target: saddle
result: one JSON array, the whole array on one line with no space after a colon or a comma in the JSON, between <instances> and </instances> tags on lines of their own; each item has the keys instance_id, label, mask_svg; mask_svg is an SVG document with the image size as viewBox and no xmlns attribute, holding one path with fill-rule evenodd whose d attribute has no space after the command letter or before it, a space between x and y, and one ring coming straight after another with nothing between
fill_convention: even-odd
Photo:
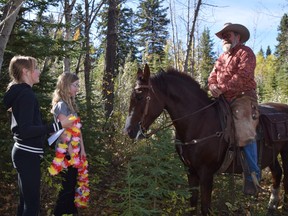
<instances>
[{"instance_id":1,"label":"saddle","mask_svg":"<svg viewBox=\"0 0 288 216\"><path fill-rule=\"evenodd\" d=\"M266 145L267 144L273 145L271 144L274 142L288 141L288 113L282 112L278 112L274 110L269 109L268 110L266 106L261 106L260 104L259 108L260 112L259 123L259 125L262 129L262 134L264 137Z\"/></svg>"},{"instance_id":2,"label":"saddle","mask_svg":"<svg viewBox=\"0 0 288 216\"><path fill-rule=\"evenodd\" d=\"M261 104L258 106L259 112L259 123L257 129L257 135L256 139L262 143L272 146L274 142L288 141L288 113L282 110L278 110L268 104ZM225 172L234 159L237 158L239 159L239 148L240 147L236 146L234 124L232 114L230 107L228 103L225 99L220 97L218 100L217 106L223 132L223 139L230 144L226 152L225 158L218 172L219 173Z\"/></svg>"},{"instance_id":3,"label":"saddle","mask_svg":"<svg viewBox=\"0 0 288 216\"><path fill-rule=\"evenodd\" d=\"M258 106L259 112L259 122L257 130L257 139L264 138L266 143L271 143L275 142L288 141L288 111L278 110L268 104L261 104ZM227 101L223 98L219 98L218 105L218 109L222 127L224 133L223 133L225 141L226 141L232 145L235 141L234 136L234 124L231 110L229 105Z\"/></svg>"}]
</instances>

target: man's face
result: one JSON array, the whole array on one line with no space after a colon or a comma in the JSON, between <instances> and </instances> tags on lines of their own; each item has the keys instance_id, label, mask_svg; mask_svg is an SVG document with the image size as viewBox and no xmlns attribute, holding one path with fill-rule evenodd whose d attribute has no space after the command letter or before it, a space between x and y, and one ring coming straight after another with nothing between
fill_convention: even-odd
<instances>
[{"instance_id":1,"label":"man's face","mask_svg":"<svg viewBox=\"0 0 288 216\"><path fill-rule=\"evenodd\" d=\"M240 35L231 31L227 31L229 32L224 32L222 35L222 46L223 50L225 53L228 52L238 44L240 40Z\"/></svg>"}]
</instances>

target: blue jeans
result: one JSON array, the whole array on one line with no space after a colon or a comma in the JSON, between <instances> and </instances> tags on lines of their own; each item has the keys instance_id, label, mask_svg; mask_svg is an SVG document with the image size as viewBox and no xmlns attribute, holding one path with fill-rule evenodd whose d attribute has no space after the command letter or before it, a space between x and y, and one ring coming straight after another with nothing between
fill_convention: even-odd
<instances>
[{"instance_id":1,"label":"blue jeans","mask_svg":"<svg viewBox=\"0 0 288 216\"><path fill-rule=\"evenodd\" d=\"M260 170L257 163L257 158L258 160L257 153L257 145L256 140L254 140L252 141L243 147L244 155L245 153L245 158L249 168L249 175L245 175L245 178L250 181L252 181L251 175L250 174L255 171L257 179L260 180L261 176L260 175Z\"/></svg>"}]
</instances>

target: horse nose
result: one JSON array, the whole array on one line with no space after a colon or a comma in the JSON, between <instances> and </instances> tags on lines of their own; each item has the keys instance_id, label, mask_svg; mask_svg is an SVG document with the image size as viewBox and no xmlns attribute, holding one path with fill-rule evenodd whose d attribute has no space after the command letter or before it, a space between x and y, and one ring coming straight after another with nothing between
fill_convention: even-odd
<instances>
[{"instance_id":1,"label":"horse nose","mask_svg":"<svg viewBox=\"0 0 288 216\"><path fill-rule=\"evenodd\" d=\"M129 136L131 139L135 139L139 131L138 127L125 127L123 130L123 132L124 134Z\"/></svg>"}]
</instances>

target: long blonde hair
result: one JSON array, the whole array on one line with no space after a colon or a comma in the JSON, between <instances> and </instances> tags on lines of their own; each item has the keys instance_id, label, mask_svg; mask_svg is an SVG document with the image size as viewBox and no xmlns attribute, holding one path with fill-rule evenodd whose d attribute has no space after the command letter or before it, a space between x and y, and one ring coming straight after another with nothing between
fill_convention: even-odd
<instances>
[{"instance_id":1,"label":"long blonde hair","mask_svg":"<svg viewBox=\"0 0 288 216\"><path fill-rule=\"evenodd\" d=\"M11 60L9 66L9 74L11 81L8 85L7 87L7 91L13 84L18 84L23 82L22 78L23 70L24 68L29 70L32 71L36 68L37 64L37 60L33 57L29 56L14 56Z\"/></svg>"},{"instance_id":2,"label":"long blonde hair","mask_svg":"<svg viewBox=\"0 0 288 216\"><path fill-rule=\"evenodd\" d=\"M52 103L52 107L51 111L53 114L54 108L54 106L61 100L62 100L67 103L68 107L72 113L74 113L78 111L77 105L76 105L75 101L75 97L70 96L70 92L71 84L78 80L79 80L78 76L75 74L68 72L64 72L66 73L62 73L58 78L55 91L53 93Z\"/></svg>"}]
</instances>

